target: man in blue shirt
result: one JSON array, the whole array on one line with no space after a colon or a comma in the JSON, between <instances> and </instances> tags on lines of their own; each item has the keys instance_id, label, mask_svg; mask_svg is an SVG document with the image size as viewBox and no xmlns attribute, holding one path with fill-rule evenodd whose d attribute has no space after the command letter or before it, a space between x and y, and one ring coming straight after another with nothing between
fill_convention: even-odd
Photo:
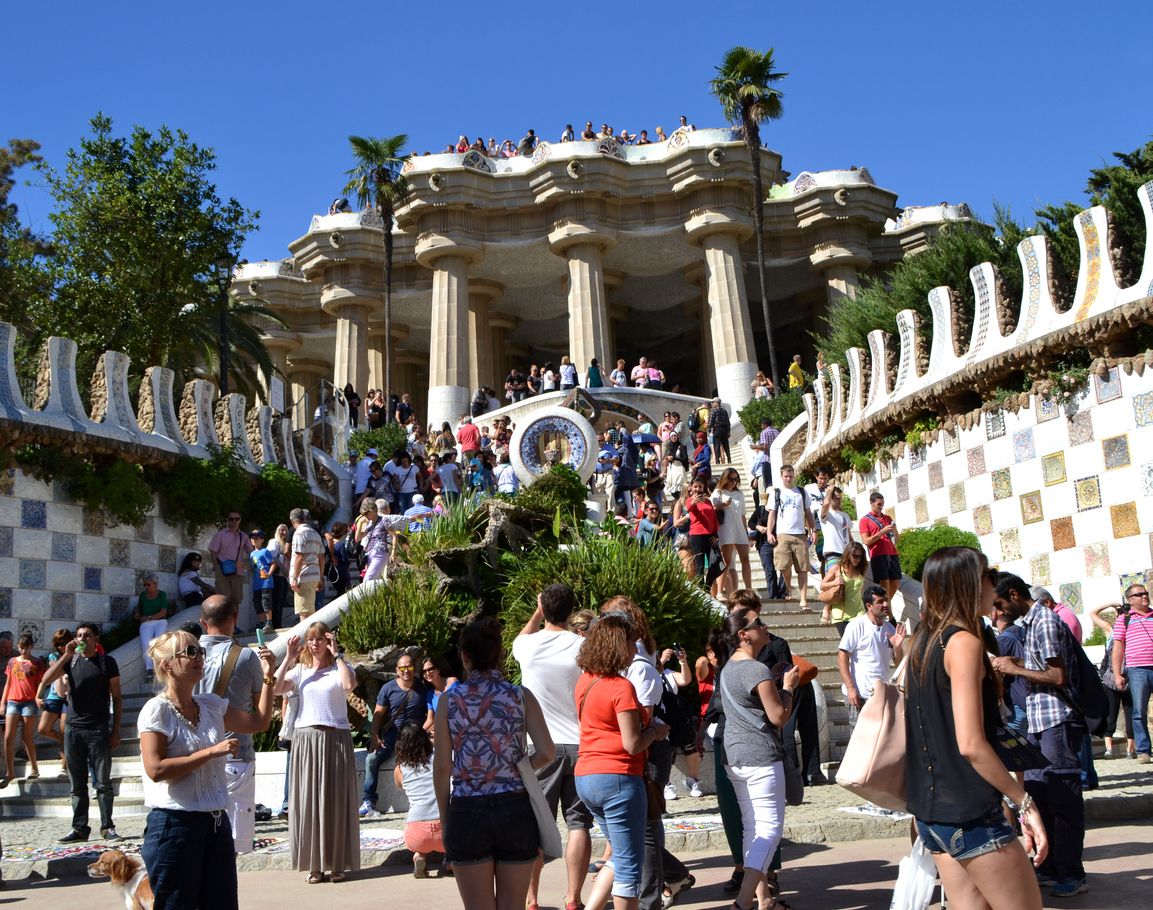
<instances>
[{"instance_id":1,"label":"man in blue shirt","mask_svg":"<svg viewBox=\"0 0 1153 910\"><path fill-rule=\"evenodd\" d=\"M363 800L358 815L365 817L376 811L378 795L377 784L381 766L393 755L399 730L408 723L431 724L433 713L429 706L423 683L416 678L413 656L403 652L396 663L396 678L385 684L379 692L372 719L371 739L363 789Z\"/></svg>"},{"instance_id":2,"label":"man in blue shirt","mask_svg":"<svg viewBox=\"0 0 1153 910\"><path fill-rule=\"evenodd\" d=\"M413 494L413 506L405 511L403 516L408 522L408 530L412 533L420 532L430 527L436 511L426 505L422 494Z\"/></svg>"}]
</instances>

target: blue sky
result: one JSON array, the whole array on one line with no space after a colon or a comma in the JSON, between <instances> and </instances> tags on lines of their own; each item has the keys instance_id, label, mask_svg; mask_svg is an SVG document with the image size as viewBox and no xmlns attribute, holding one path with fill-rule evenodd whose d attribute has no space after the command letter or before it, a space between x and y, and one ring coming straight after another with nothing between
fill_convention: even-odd
<instances>
[{"instance_id":1,"label":"blue sky","mask_svg":"<svg viewBox=\"0 0 1153 910\"><path fill-rule=\"evenodd\" d=\"M118 131L169 124L218 152L218 189L263 214L243 253L248 259L279 258L337 193L350 162L347 135L408 133L411 149L438 151L460 134L518 138L529 127L555 141L566 122L605 121L634 132L661 124L669 132L682 111L699 127L723 123L706 85L725 50L736 43L775 50L779 68L786 71L784 117L762 133L789 171L867 165L879 184L900 193L899 205L965 201L990 218L995 199L1026 221L1039 203L1081 199L1085 176L1116 150L1133 150L1153 135L1153 3L1098 2L839 3L650 2L514 3L265 2L142 3L117 0L94 4L20 4L4 14L7 87L0 98L0 139L34 137L51 163L60 164L98 109L111 116ZM48 231L49 199L36 187L20 187L15 196L26 221Z\"/></svg>"}]
</instances>

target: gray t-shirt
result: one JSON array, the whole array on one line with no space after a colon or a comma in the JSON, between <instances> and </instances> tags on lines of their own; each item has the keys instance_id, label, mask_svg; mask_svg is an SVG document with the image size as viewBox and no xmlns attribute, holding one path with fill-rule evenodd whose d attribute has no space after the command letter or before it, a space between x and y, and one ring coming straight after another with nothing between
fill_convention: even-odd
<instances>
[{"instance_id":1,"label":"gray t-shirt","mask_svg":"<svg viewBox=\"0 0 1153 910\"><path fill-rule=\"evenodd\" d=\"M223 695L231 707L249 711L253 711L254 697L259 697L263 687L264 668L256 652L249 648L243 648L239 655L227 688ZM207 650L204 675L196 689L197 693L212 693L223 670L233 639L225 635L202 635L198 643ZM251 734L240 734L229 732L227 736L234 736L240 741L235 761L255 762L255 753Z\"/></svg>"},{"instance_id":2,"label":"gray t-shirt","mask_svg":"<svg viewBox=\"0 0 1153 910\"><path fill-rule=\"evenodd\" d=\"M763 681L773 679L770 670L758 660L730 660L723 668L716 687L721 693L725 716L724 745L729 765L744 767L765 767L782 760L783 754L779 732L767 719L756 688Z\"/></svg>"}]
</instances>

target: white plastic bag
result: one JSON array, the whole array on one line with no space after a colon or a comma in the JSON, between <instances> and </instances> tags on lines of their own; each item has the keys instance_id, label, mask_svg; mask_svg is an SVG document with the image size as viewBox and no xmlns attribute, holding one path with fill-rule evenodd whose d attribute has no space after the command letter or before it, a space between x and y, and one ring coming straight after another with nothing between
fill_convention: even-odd
<instances>
[{"instance_id":1,"label":"white plastic bag","mask_svg":"<svg viewBox=\"0 0 1153 910\"><path fill-rule=\"evenodd\" d=\"M932 899L937 874L932 855L923 845L919 836L913 846L910 855L902 859L899 864L899 873L889 910L926 910Z\"/></svg>"}]
</instances>

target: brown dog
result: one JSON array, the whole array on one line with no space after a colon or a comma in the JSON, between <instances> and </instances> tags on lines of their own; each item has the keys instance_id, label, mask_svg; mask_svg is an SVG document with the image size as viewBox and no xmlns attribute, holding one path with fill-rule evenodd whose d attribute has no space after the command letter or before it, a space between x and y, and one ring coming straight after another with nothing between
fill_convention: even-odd
<instances>
[{"instance_id":1,"label":"brown dog","mask_svg":"<svg viewBox=\"0 0 1153 910\"><path fill-rule=\"evenodd\" d=\"M143 863L129 857L121 851L116 849L103 852L97 861L88 866L88 875L93 878L109 878L116 889L122 892L126 910L152 910L154 901L153 892Z\"/></svg>"}]
</instances>

